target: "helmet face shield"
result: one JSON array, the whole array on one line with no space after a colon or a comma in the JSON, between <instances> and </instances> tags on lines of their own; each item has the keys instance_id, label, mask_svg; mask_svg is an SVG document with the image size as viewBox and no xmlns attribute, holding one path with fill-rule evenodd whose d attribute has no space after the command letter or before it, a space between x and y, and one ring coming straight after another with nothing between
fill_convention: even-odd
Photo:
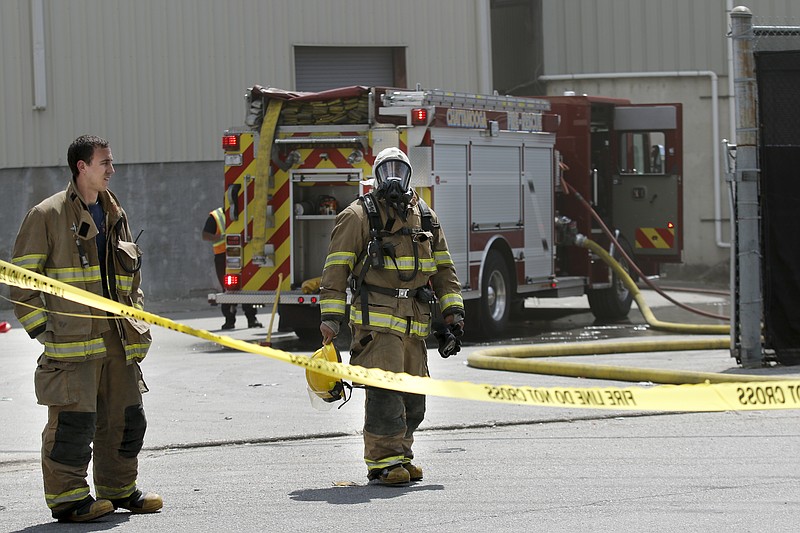
<instances>
[{"instance_id":1,"label":"helmet face shield","mask_svg":"<svg viewBox=\"0 0 800 533\"><path fill-rule=\"evenodd\" d=\"M336 378L325 375L307 368L306 371L306 377L308 392L312 403L312 407L319 410L327 410L324 404L329 404L343 399L345 403L349 400L345 388L350 388L352 393L352 387L340 378ZM328 362L336 362L341 363L341 356L333 343L325 344L311 356L312 361L316 359Z\"/></svg>"},{"instance_id":2,"label":"helmet face shield","mask_svg":"<svg viewBox=\"0 0 800 533\"><path fill-rule=\"evenodd\" d=\"M412 168L408 156L397 147L391 147L383 150L376 156L373 168L373 173L375 177L375 186L376 198L384 201L392 208L401 219L405 221L414 194L410 187L411 182Z\"/></svg>"},{"instance_id":3,"label":"helmet face shield","mask_svg":"<svg viewBox=\"0 0 800 533\"><path fill-rule=\"evenodd\" d=\"M387 184L392 180L398 180L403 191L407 191L409 188L412 170L409 164L399 159L386 159L373 169L376 180L376 184L379 188L383 184Z\"/></svg>"}]
</instances>

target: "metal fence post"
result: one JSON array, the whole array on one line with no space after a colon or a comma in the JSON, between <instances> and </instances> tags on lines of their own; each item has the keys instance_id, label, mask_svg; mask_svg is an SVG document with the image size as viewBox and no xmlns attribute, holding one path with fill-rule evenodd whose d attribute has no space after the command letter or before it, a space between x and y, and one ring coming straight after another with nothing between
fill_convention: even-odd
<instances>
[{"instance_id":1,"label":"metal fence post","mask_svg":"<svg viewBox=\"0 0 800 533\"><path fill-rule=\"evenodd\" d=\"M762 306L760 222L758 187L759 181L757 119L757 92L754 68L752 12L746 7L739 6L731 11L731 35L734 51L734 85L736 116L736 161L734 178L735 196L735 238L732 253L733 258L732 295L734 300L731 329L731 340L732 354L745 369L762 366L761 328L763 311Z\"/></svg>"}]
</instances>

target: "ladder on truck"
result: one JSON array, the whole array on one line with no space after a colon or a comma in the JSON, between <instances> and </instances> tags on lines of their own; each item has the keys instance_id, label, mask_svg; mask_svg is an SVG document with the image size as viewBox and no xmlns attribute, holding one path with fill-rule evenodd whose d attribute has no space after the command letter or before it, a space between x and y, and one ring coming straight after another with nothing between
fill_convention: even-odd
<instances>
[{"instance_id":1,"label":"ladder on truck","mask_svg":"<svg viewBox=\"0 0 800 533\"><path fill-rule=\"evenodd\" d=\"M550 105L549 101L535 98L519 97L503 95L485 95L448 91L437 89L411 90L387 90L383 98L383 104L387 107L397 106L426 107L436 106L455 107L493 111L530 112L550 111Z\"/></svg>"}]
</instances>

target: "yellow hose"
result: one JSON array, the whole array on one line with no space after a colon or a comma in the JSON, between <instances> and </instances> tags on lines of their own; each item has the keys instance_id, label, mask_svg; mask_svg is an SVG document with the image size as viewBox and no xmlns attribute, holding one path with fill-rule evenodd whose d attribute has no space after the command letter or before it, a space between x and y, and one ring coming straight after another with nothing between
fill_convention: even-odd
<instances>
[{"instance_id":1,"label":"yellow hose","mask_svg":"<svg viewBox=\"0 0 800 533\"><path fill-rule=\"evenodd\" d=\"M630 276L615 259L598 244L582 236L578 236L577 245L587 248L597 255L614 270L633 296L636 303L645 320L652 328L665 331L684 333L709 334L730 334L730 325L683 324L664 322L656 319L646 302L641 292Z\"/></svg>"},{"instance_id":2,"label":"yellow hose","mask_svg":"<svg viewBox=\"0 0 800 533\"><path fill-rule=\"evenodd\" d=\"M549 361L521 360L496 353L490 354L485 350L468 355L468 364L473 367L487 369L591 379L668 384L684 384L764 381L785 380L786 377L686 371L649 368L626 367L620 366ZM625 343L614 343L619 346Z\"/></svg>"},{"instance_id":3,"label":"yellow hose","mask_svg":"<svg viewBox=\"0 0 800 533\"><path fill-rule=\"evenodd\" d=\"M780 379L779 377L685 371L546 361L532 361L530 358L627 353L728 349L730 345L730 325L708 325L669 323L656 319L635 283L618 262L599 245L589 239L579 235L576 244L591 250L612 268L632 294L646 322L654 329L681 333L704 334L725 334L729 336L697 339L654 340L650 339L614 342L544 344L495 348L480 350L469 355L467 361L469 366L486 369L608 380L670 384L739 382L744 381L768 381Z\"/></svg>"}]
</instances>

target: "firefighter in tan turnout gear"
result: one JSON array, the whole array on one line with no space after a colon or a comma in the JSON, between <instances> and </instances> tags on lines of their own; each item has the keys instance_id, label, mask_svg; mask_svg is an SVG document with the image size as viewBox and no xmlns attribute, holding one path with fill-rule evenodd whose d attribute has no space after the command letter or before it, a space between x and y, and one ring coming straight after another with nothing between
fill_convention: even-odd
<instances>
[{"instance_id":1,"label":"firefighter in tan turnout gear","mask_svg":"<svg viewBox=\"0 0 800 533\"><path fill-rule=\"evenodd\" d=\"M138 362L144 358L152 341L148 324L133 318L112 318L106 312L46 293L11 286L11 296L15 303L15 314L29 335L44 345L33 379L38 403L48 407L48 420L43 432L41 454L45 499L53 517L66 522L85 522L123 508L135 513L152 513L162 508L162 499L157 493L143 492L137 487L138 458L147 426L142 403L142 392L146 390ZM71 144L66 155L73 177L67 188L30 209L22 223L13 249L13 264L141 310L144 300L140 285L141 252L131 235L125 211L107 186L115 170L108 142L95 136L81 136ZM93 478L97 501L92 496L86 479L90 459L93 463Z\"/></svg>"},{"instance_id":2,"label":"firefighter in tan turnout gear","mask_svg":"<svg viewBox=\"0 0 800 533\"><path fill-rule=\"evenodd\" d=\"M320 291L321 322L320 329L324 344L332 342L345 318L346 290L349 286L353 295L349 318L352 335L351 364L420 376L428 376L426 340L433 324L441 355L446 358L458 352L463 331L464 307L460 286L442 229L435 214L410 187L412 168L406 155L396 147L380 151L374 162L375 190L354 201L337 216L322 277ZM425 396L372 387L366 387L364 435L364 456L370 482L392 485L423 479L422 469L412 463L414 432L423 420L425 412Z\"/></svg>"}]
</instances>

